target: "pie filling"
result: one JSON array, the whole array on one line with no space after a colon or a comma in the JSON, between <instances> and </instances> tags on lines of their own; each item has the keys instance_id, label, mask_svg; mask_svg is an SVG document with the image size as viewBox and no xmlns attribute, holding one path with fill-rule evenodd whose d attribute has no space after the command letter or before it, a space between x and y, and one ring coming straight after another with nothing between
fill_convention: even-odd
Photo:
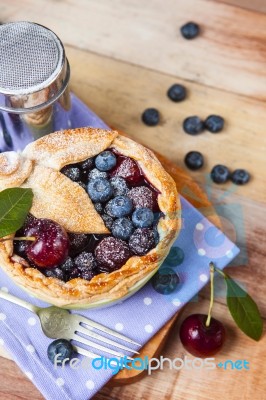
<instances>
[{"instance_id":1,"label":"pie filling","mask_svg":"<svg viewBox=\"0 0 266 400\"><path fill-rule=\"evenodd\" d=\"M131 256L144 256L159 243L159 235L157 229L158 221L163 215L160 211L157 200L159 192L151 185L135 161L118 153L113 149L108 149L95 157L90 158L82 162L65 166L61 171L64 175L84 188L92 201L96 211L100 214L110 233L105 235L67 233L61 226L51 220L37 219L29 214L24 226L16 233L16 237L27 236L33 236L34 241L14 240L14 253L24 258L30 266L39 270L46 276L57 278L66 282L75 278L81 278L89 281L96 275L102 273L109 273L122 267Z\"/></svg>"}]
</instances>

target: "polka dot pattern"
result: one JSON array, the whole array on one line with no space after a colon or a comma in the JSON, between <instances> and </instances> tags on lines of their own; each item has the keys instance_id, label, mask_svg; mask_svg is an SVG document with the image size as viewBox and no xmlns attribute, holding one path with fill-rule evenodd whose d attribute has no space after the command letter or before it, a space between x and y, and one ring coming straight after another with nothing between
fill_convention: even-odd
<instances>
[{"instance_id":1,"label":"polka dot pattern","mask_svg":"<svg viewBox=\"0 0 266 400\"><path fill-rule=\"evenodd\" d=\"M208 281L208 276L205 274L201 274L199 277L200 281L205 283L206 282Z\"/></svg>"},{"instance_id":2,"label":"polka dot pattern","mask_svg":"<svg viewBox=\"0 0 266 400\"><path fill-rule=\"evenodd\" d=\"M6 315L4 313L0 313L0 321L5 321L6 319Z\"/></svg>"},{"instance_id":3,"label":"polka dot pattern","mask_svg":"<svg viewBox=\"0 0 266 400\"><path fill-rule=\"evenodd\" d=\"M146 326L145 324L145 330L148 334L149 333L153 332L154 329L152 325L151 324L147 324Z\"/></svg>"},{"instance_id":4,"label":"polka dot pattern","mask_svg":"<svg viewBox=\"0 0 266 400\"><path fill-rule=\"evenodd\" d=\"M36 325L36 321L37 322L35 318L34 317L30 317L28 320L28 324L31 326L32 326Z\"/></svg>"},{"instance_id":5,"label":"polka dot pattern","mask_svg":"<svg viewBox=\"0 0 266 400\"><path fill-rule=\"evenodd\" d=\"M93 390L95 386L95 385L94 381L90 380L87 380L85 384L86 386L89 390Z\"/></svg>"},{"instance_id":6,"label":"polka dot pattern","mask_svg":"<svg viewBox=\"0 0 266 400\"><path fill-rule=\"evenodd\" d=\"M149 305L152 303L152 298L148 297L145 297L143 300L144 304L148 306Z\"/></svg>"},{"instance_id":7,"label":"polka dot pattern","mask_svg":"<svg viewBox=\"0 0 266 400\"><path fill-rule=\"evenodd\" d=\"M122 331L124 327L122 323L116 323L115 328L117 331Z\"/></svg>"},{"instance_id":8,"label":"polka dot pattern","mask_svg":"<svg viewBox=\"0 0 266 400\"><path fill-rule=\"evenodd\" d=\"M64 385L65 382L63 378L57 378L56 380L56 384L60 387Z\"/></svg>"},{"instance_id":9,"label":"polka dot pattern","mask_svg":"<svg viewBox=\"0 0 266 400\"><path fill-rule=\"evenodd\" d=\"M4 341L1 337L0 339L0 345L3 346L4 345Z\"/></svg>"},{"instance_id":10,"label":"polka dot pattern","mask_svg":"<svg viewBox=\"0 0 266 400\"><path fill-rule=\"evenodd\" d=\"M32 354L35 352L35 349L33 345L27 345L26 348L27 351Z\"/></svg>"},{"instance_id":11,"label":"polka dot pattern","mask_svg":"<svg viewBox=\"0 0 266 400\"><path fill-rule=\"evenodd\" d=\"M33 374L31 372L27 371L26 370L25 374L31 381L33 378Z\"/></svg>"}]
</instances>

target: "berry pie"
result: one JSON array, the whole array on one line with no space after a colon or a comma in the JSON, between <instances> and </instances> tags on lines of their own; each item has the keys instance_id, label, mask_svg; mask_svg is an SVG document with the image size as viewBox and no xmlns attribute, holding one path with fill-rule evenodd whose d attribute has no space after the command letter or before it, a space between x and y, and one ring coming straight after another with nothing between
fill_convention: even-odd
<instances>
[{"instance_id":1,"label":"berry pie","mask_svg":"<svg viewBox=\"0 0 266 400\"><path fill-rule=\"evenodd\" d=\"M14 187L31 188L33 192L33 204L22 228L0 244L0 264L4 271L19 285L37 297L52 304L63 307L84 307L103 300L112 301L126 296L134 285L157 269L167 255L181 227L180 203L175 183L151 151L139 144L119 134L115 131L89 128L78 129L56 132L41 138L27 146L22 153L8 152L0 154L0 190Z\"/></svg>"}]
</instances>

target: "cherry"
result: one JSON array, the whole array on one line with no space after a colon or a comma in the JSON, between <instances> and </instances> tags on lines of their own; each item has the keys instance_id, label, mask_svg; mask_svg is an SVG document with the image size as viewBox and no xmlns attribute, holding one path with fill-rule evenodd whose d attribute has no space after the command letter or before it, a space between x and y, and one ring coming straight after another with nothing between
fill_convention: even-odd
<instances>
[{"instance_id":1,"label":"cherry","mask_svg":"<svg viewBox=\"0 0 266 400\"><path fill-rule=\"evenodd\" d=\"M214 275L215 267L212 261L210 264L210 286L211 290L210 297L210 303L208 315L202 314L194 314L189 316L182 322L179 333L181 341L186 350L196 357L207 357L216 354L221 348L225 340L225 328L221 322L211 317L211 314L214 301Z\"/></svg>"},{"instance_id":2,"label":"cherry","mask_svg":"<svg viewBox=\"0 0 266 400\"><path fill-rule=\"evenodd\" d=\"M207 315L203 314L192 314L183 321L180 328L180 338L183 345L189 353L197 357L208 357L213 355L217 353L221 348L225 340L225 328L221 322L213 318L211 318L209 326L206 327Z\"/></svg>"},{"instance_id":3,"label":"cherry","mask_svg":"<svg viewBox=\"0 0 266 400\"><path fill-rule=\"evenodd\" d=\"M69 240L65 229L55 222L48 219L33 219L26 224L24 231L25 236L35 237L35 240L29 243L26 249L26 254L29 260L39 267L44 268L48 268L55 267L64 262L68 254L69 244Z\"/></svg>"},{"instance_id":4,"label":"cherry","mask_svg":"<svg viewBox=\"0 0 266 400\"><path fill-rule=\"evenodd\" d=\"M112 177L117 176L119 176L125 179L129 184L133 186L139 184L143 179L143 177L139 168L136 162L132 159L128 157L120 156L118 158L117 166L111 171L111 175Z\"/></svg>"}]
</instances>

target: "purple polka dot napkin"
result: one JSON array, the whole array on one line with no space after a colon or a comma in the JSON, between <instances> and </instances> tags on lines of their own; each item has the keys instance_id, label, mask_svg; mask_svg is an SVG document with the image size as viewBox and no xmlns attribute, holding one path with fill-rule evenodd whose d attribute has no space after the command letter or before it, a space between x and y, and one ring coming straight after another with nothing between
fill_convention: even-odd
<instances>
[{"instance_id":1,"label":"purple polka dot napkin","mask_svg":"<svg viewBox=\"0 0 266 400\"><path fill-rule=\"evenodd\" d=\"M150 282L132 297L121 303L108 308L84 311L79 309L77 313L88 317L130 337L135 341L144 345L178 310L193 298L209 279L209 262L214 261L217 267L222 269L238 254L239 250L229 239L183 198L181 198L183 227L168 256L161 268L166 267L172 268L179 276L180 282L172 294L162 295L155 291ZM78 356L80 362L78 367L74 369L69 366L55 369L53 365L47 358L47 346L53 341L43 335L37 316L27 310L1 299L0 304L0 346L6 348L16 362L28 377L36 386L47 400L86 400L92 397L113 375L113 370L109 368L94 369L89 358ZM71 120L72 127L83 126L91 126L104 128L108 127L81 102L74 95ZM48 305L32 297L16 286L0 268L0 289L7 291L36 305L44 307ZM22 142L12 138L16 148L21 148ZM98 354L106 355L99 350Z\"/></svg>"}]
</instances>

